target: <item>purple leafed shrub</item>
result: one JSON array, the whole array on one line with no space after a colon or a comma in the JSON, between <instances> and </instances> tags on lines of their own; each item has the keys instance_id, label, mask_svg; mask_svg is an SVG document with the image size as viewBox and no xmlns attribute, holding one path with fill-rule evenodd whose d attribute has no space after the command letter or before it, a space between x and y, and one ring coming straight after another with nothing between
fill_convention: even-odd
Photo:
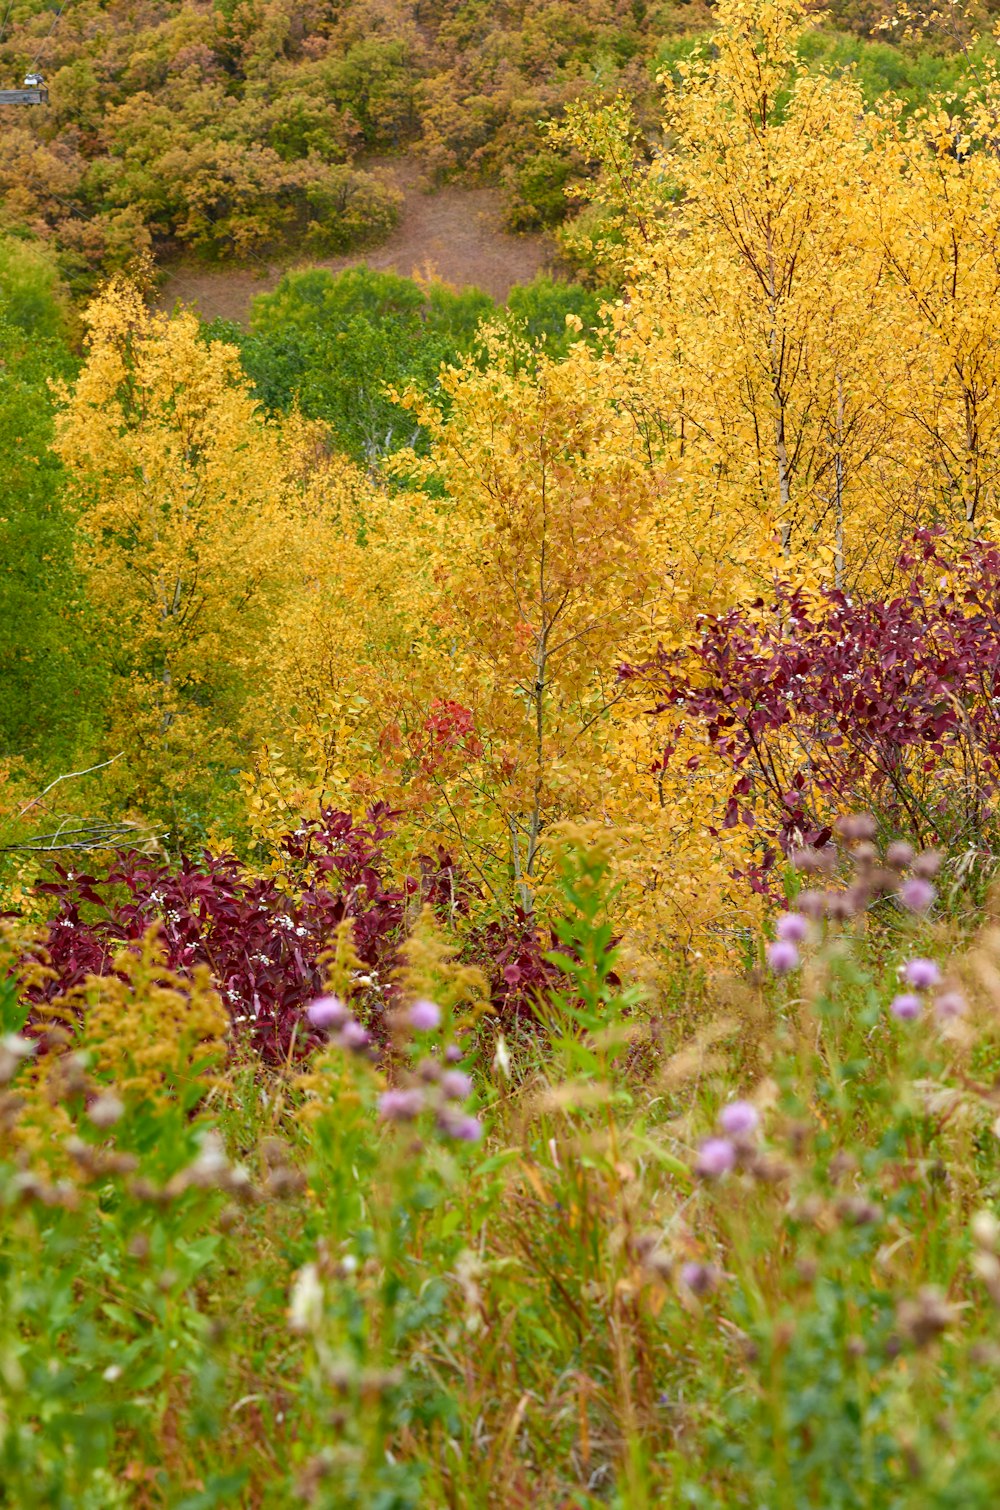
<instances>
[{"instance_id":1,"label":"purple leafed shrub","mask_svg":"<svg viewBox=\"0 0 1000 1510\"><path fill-rule=\"evenodd\" d=\"M699 725L734 773L720 822L723 827L755 823L752 805L764 814L765 869L776 852L804 844L822 848L829 840L831 815L864 807L874 812L884 830L905 834L916 842L977 843L993 823L1000 780L1000 548L978 541L954 559L945 554L940 532L923 530L900 560L902 583L890 602L828 590L812 594L779 581L773 602L698 620L698 637L685 651L661 653L644 666L622 668L622 675L648 687L658 704L650 711L674 723L663 763L670 763L680 727Z\"/></svg>"},{"instance_id":2,"label":"purple leafed shrub","mask_svg":"<svg viewBox=\"0 0 1000 1510\"><path fill-rule=\"evenodd\" d=\"M284 1060L296 1045L305 1048L313 1042L303 1010L321 992L323 980L317 957L330 945L339 922L350 917L358 956L374 978L368 1000L377 1018L386 1001L408 896L440 904L462 893L447 855L421 861L421 880L408 879L397 888L385 880L384 845L395 815L380 803L357 825L348 813L325 810L319 820L304 822L279 843L286 866L282 878L252 876L232 855L184 857L174 866L135 852L121 852L103 877L57 868L58 880L38 887L56 905L49 924L47 950L54 977L32 993L36 1002L48 1001L83 983L87 975L109 973L114 954L158 922L169 968L181 974L207 963L232 1019L234 1043L245 1042L272 1063Z\"/></svg>"},{"instance_id":3,"label":"purple leafed shrub","mask_svg":"<svg viewBox=\"0 0 1000 1510\"><path fill-rule=\"evenodd\" d=\"M468 954L482 970L488 982L491 1005L504 1026L510 1026L518 1018L533 1019L535 1002L549 990L559 988L565 978L546 956L548 952L558 947L556 935L540 930L537 920L518 907L512 916L492 921L471 931L468 946Z\"/></svg>"},{"instance_id":4,"label":"purple leafed shrub","mask_svg":"<svg viewBox=\"0 0 1000 1510\"><path fill-rule=\"evenodd\" d=\"M570 993L567 975L548 957L554 953L568 955L569 951L554 930L517 906L513 913L470 930L465 953L483 972L488 983L492 1010L503 1026L509 1028L519 1019L525 1022L535 1020L537 1003L553 992ZM612 972L607 978L612 985L620 985L619 977ZM608 948L614 948L618 940L612 940Z\"/></svg>"}]
</instances>

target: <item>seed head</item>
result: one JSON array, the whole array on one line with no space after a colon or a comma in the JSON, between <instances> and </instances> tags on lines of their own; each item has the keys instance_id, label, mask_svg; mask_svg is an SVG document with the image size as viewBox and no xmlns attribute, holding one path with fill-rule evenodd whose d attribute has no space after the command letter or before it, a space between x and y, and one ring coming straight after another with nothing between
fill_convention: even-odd
<instances>
[{"instance_id":1,"label":"seed head","mask_svg":"<svg viewBox=\"0 0 1000 1510\"><path fill-rule=\"evenodd\" d=\"M94 1126L102 1130L108 1128L118 1122L125 1112L125 1106L118 1096L111 1092L106 1092L96 1098L88 1107L87 1114Z\"/></svg>"},{"instance_id":2,"label":"seed head","mask_svg":"<svg viewBox=\"0 0 1000 1510\"><path fill-rule=\"evenodd\" d=\"M892 869L903 870L912 864L915 857L914 847L906 841L894 841L886 848L886 862Z\"/></svg>"},{"instance_id":3,"label":"seed head","mask_svg":"<svg viewBox=\"0 0 1000 1510\"><path fill-rule=\"evenodd\" d=\"M812 888L801 891L796 899L795 905L797 912L807 918L820 919L825 915L827 904L827 893L819 889Z\"/></svg>"},{"instance_id":4,"label":"seed head","mask_svg":"<svg viewBox=\"0 0 1000 1510\"><path fill-rule=\"evenodd\" d=\"M923 1286L915 1298L903 1300L897 1308L896 1319L900 1332L919 1349L926 1346L944 1331L954 1319L954 1312L941 1291L936 1286Z\"/></svg>"},{"instance_id":5,"label":"seed head","mask_svg":"<svg viewBox=\"0 0 1000 1510\"><path fill-rule=\"evenodd\" d=\"M1000 1244L1000 1223L992 1211L984 1209L976 1213L971 1222L971 1234L976 1245L980 1248L993 1253Z\"/></svg>"},{"instance_id":6,"label":"seed head","mask_svg":"<svg viewBox=\"0 0 1000 1510\"><path fill-rule=\"evenodd\" d=\"M972 1264L973 1271L986 1287L989 1294L994 1303L1000 1305L1000 1260L995 1253L981 1248L973 1255Z\"/></svg>"},{"instance_id":7,"label":"seed head","mask_svg":"<svg viewBox=\"0 0 1000 1510\"><path fill-rule=\"evenodd\" d=\"M935 1001L934 1010L939 1019L948 1020L963 1016L967 1010L967 1004L963 996L958 991L950 991L941 994Z\"/></svg>"},{"instance_id":8,"label":"seed head","mask_svg":"<svg viewBox=\"0 0 1000 1510\"><path fill-rule=\"evenodd\" d=\"M832 851L827 849L820 850L812 847L804 847L794 851L791 856L791 862L795 868L804 874L818 874L832 869L834 857Z\"/></svg>"},{"instance_id":9,"label":"seed head","mask_svg":"<svg viewBox=\"0 0 1000 1510\"><path fill-rule=\"evenodd\" d=\"M927 850L918 854L912 863L912 868L915 875L926 880L931 880L939 873L944 857L936 850Z\"/></svg>"},{"instance_id":10,"label":"seed head","mask_svg":"<svg viewBox=\"0 0 1000 1510\"><path fill-rule=\"evenodd\" d=\"M861 813L845 815L837 820L835 826L838 833L844 840L850 843L854 843L873 840L877 833L877 825L871 814Z\"/></svg>"},{"instance_id":11,"label":"seed head","mask_svg":"<svg viewBox=\"0 0 1000 1510\"><path fill-rule=\"evenodd\" d=\"M834 921L847 921L866 905L866 895L862 888L852 888L848 890L840 891L831 891L827 897L826 908L827 916Z\"/></svg>"},{"instance_id":12,"label":"seed head","mask_svg":"<svg viewBox=\"0 0 1000 1510\"><path fill-rule=\"evenodd\" d=\"M18 1034L9 1034L0 1039L0 1085L5 1085L11 1080L22 1062L37 1051L37 1042Z\"/></svg>"},{"instance_id":13,"label":"seed head","mask_svg":"<svg viewBox=\"0 0 1000 1510\"><path fill-rule=\"evenodd\" d=\"M289 1308L289 1323L293 1331L301 1333L317 1333L322 1325L324 1309L324 1292L316 1263L307 1263L298 1272L291 1292Z\"/></svg>"}]
</instances>

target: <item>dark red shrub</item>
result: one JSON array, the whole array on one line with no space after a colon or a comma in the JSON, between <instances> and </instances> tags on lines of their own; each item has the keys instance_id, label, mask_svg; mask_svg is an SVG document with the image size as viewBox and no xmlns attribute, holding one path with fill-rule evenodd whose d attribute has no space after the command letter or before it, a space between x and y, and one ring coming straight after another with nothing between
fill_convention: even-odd
<instances>
[{"instance_id":1,"label":"dark red shrub","mask_svg":"<svg viewBox=\"0 0 1000 1510\"><path fill-rule=\"evenodd\" d=\"M565 983L565 977L545 956L559 945L556 935L540 928L538 921L518 906L513 915L484 924L470 932L466 950L467 957L482 969L488 983L491 1004L503 1026L509 1028L515 1020L534 1018L536 1000L549 989L560 989Z\"/></svg>"},{"instance_id":2,"label":"dark red shrub","mask_svg":"<svg viewBox=\"0 0 1000 1510\"><path fill-rule=\"evenodd\" d=\"M536 1003L552 991L566 993L569 989L568 976L549 958L553 952L573 956L553 928L518 907L512 914L470 930L465 951L466 957L481 968L488 982L491 1006L502 1026L509 1029L518 1021L527 1022L536 1019ZM614 984L621 984L613 972L608 978ZM613 950L617 943L615 938L608 947Z\"/></svg>"},{"instance_id":3,"label":"dark red shrub","mask_svg":"<svg viewBox=\"0 0 1000 1510\"><path fill-rule=\"evenodd\" d=\"M280 842L285 867L281 876L253 877L232 855L184 857L174 866L135 852L120 852L102 877L56 867L58 879L37 888L54 902L47 947L54 978L35 990L34 1001L49 1000L82 983L88 975L110 972L114 954L158 922L169 968L181 974L206 963L232 1017L234 1042L244 1042L274 1063L309 1043L303 1009L322 989L322 971L317 962L343 918L351 917L357 954L374 979L367 1000L376 1034L387 1002L408 897L442 907L460 905L468 890L447 854L421 858L421 876L394 886L385 879L384 845L395 815L380 803L357 825L348 813L325 810L320 820L304 822Z\"/></svg>"},{"instance_id":4,"label":"dark red shrub","mask_svg":"<svg viewBox=\"0 0 1000 1510\"><path fill-rule=\"evenodd\" d=\"M668 765L675 752L677 729L697 723L730 766L734 779L720 806L720 826L752 825L751 799L767 814L755 884L764 885L777 847L827 843L831 814L871 809L885 831L917 842L979 845L994 822L1000 777L1000 548L978 541L954 559L945 554L940 532L923 531L900 563L903 584L891 601L850 597L839 591L808 593L779 580L773 601L699 620L694 644L621 671L658 699L651 714L668 718L673 726L662 760Z\"/></svg>"}]
</instances>

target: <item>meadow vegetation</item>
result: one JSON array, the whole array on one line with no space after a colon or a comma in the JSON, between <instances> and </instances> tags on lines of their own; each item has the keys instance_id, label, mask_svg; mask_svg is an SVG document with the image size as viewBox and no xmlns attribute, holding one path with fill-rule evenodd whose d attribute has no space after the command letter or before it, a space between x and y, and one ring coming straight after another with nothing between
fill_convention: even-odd
<instances>
[{"instance_id":1,"label":"meadow vegetation","mask_svg":"<svg viewBox=\"0 0 1000 1510\"><path fill-rule=\"evenodd\" d=\"M1000 1477L1000 897L995 886L1000 775L1000 176L997 47L969 13L902 18L887 40L863 40L881 15L846 5L818 28L799 0L720 0L711 12L627 5L166 6L130 13L81 1L52 34L54 117L24 128L8 156L0 289L0 1504L12 1510L311 1505L339 1510L748 1506L748 1510L992 1510ZM431 172L500 175L516 221L557 219L578 281L538 280L507 299L379 272L299 269L255 302L247 330L152 309L144 244L228 256L283 239L305 247L356 234L309 198L351 181L356 203L384 203L362 151L420 150ZM25 196L28 151L66 170L66 216ZM23 4L0 51L22 67L48 14ZM222 158L263 176L198 216Z\"/></svg>"}]
</instances>

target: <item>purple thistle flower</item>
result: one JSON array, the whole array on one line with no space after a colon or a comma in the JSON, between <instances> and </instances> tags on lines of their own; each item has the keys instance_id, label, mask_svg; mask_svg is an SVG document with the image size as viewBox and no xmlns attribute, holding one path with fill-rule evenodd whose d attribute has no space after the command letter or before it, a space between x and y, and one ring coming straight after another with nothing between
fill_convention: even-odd
<instances>
[{"instance_id":1,"label":"purple thistle flower","mask_svg":"<svg viewBox=\"0 0 1000 1510\"><path fill-rule=\"evenodd\" d=\"M719 1125L726 1134L734 1138L746 1137L753 1133L759 1125L760 1118L756 1108L749 1102L742 1100L729 1103L719 1114Z\"/></svg>"},{"instance_id":2,"label":"purple thistle flower","mask_svg":"<svg viewBox=\"0 0 1000 1510\"><path fill-rule=\"evenodd\" d=\"M900 1021L913 1021L921 1015L922 1007L919 997L912 993L903 993L895 997L890 1006L890 1013Z\"/></svg>"},{"instance_id":3,"label":"purple thistle flower","mask_svg":"<svg viewBox=\"0 0 1000 1510\"><path fill-rule=\"evenodd\" d=\"M797 912L788 912L778 918L775 931L778 940L795 945L802 943L806 937L808 931L805 918Z\"/></svg>"},{"instance_id":4,"label":"purple thistle flower","mask_svg":"<svg viewBox=\"0 0 1000 1510\"><path fill-rule=\"evenodd\" d=\"M771 969L776 975L783 975L798 968L800 961L799 953L794 943L779 939L767 946L766 956Z\"/></svg>"},{"instance_id":5,"label":"purple thistle flower","mask_svg":"<svg viewBox=\"0 0 1000 1510\"><path fill-rule=\"evenodd\" d=\"M704 1141L700 1146L695 1166L695 1172L703 1178L711 1179L718 1178L733 1169L736 1161L736 1153L733 1143L727 1138L713 1137Z\"/></svg>"},{"instance_id":6,"label":"purple thistle flower","mask_svg":"<svg viewBox=\"0 0 1000 1510\"><path fill-rule=\"evenodd\" d=\"M409 1024L415 1031L422 1032L432 1031L441 1025L441 1011L437 1004L427 998L421 998L414 1002L410 1008L408 1015Z\"/></svg>"},{"instance_id":7,"label":"purple thistle flower","mask_svg":"<svg viewBox=\"0 0 1000 1510\"><path fill-rule=\"evenodd\" d=\"M475 1142L481 1138L483 1130L481 1122L475 1116L467 1115L450 1122L446 1129L450 1136L460 1141Z\"/></svg>"},{"instance_id":8,"label":"purple thistle flower","mask_svg":"<svg viewBox=\"0 0 1000 1510\"><path fill-rule=\"evenodd\" d=\"M903 972L906 983L917 990L924 990L932 988L940 982L941 974L938 966L934 961L921 958L917 958L907 962Z\"/></svg>"},{"instance_id":9,"label":"purple thistle flower","mask_svg":"<svg viewBox=\"0 0 1000 1510\"><path fill-rule=\"evenodd\" d=\"M327 995L318 998L311 1002L307 1009L307 1016L313 1027L322 1030L342 1027L350 1017L349 1009L337 995Z\"/></svg>"},{"instance_id":10,"label":"purple thistle flower","mask_svg":"<svg viewBox=\"0 0 1000 1510\"><path fill-rule=\"evenodd\" d=\"M452 1069L445 1072L441 1077L440 1083L442 1091L447 1098L453 1100L464 1100L471 1095L473 1087L471 1078L462 1071Z\"/></svg>"},{"instance_id":11,"label":"purple thistle flower","mask_svg":"<svg viewBox=\"0 0 1000 1510\"><path fill-rule=\"evenodd\" d=\"M912 864L915 856L915 852L912 845L905 841L893 841L886 850L886 862L892 868L901 870Z\"/></svg>"},{"instance_id":12,"label":"purple thistle flower","mask_svg":"<svg viewBox=\"0 0 1000 1510\"><path fill-rule=\"evenodd\" d=\"M444 1054L445 1059L448 1063L455 1064L460 1063L464 1056L461 1048L456 1044L450 1044L445 1047Z\"/></svg>"},{"instance_id":13,"label":"purple thistle flower","mask_svg":"<svg viewBox=\"0 0 1000 1510\"><path fill-rule=\"evenodd\" d=\"M681 1282L696 1295L702 1295L710 1292L717 1287L719 1277L718 1272L713 1266L694 1262L690 1262L683 1265L680 1272Z\"/></svg>"},{"instance_id":14,"label":"purple thistle flower","mask_svg":"<svg viewBox=\"0 0 1000 1510\"><path fill-rule=\"evenodd\" d=\"M379 1116L386 1121L411 1121L424 1109L424 1094L417 1088L410 1089L390 1089L381 1094L378 1101Z\"/></svg>"},{"instance_id":15,"label":"purple thistle flower","mask_svg":"<svg viewBox=\"0 0 1000 1510\"><path fill-rule=\"evenodd\" d=\"M899 891L899 898L908 909L915 912L924 912L928 910L936 898L936 891L929 881L917 875L913 875L904 882Z\"/></svg>"},{"instance_id":16,"label":"purple thistle flower","mask_svg":"<svg viewBox=\"0 0 1000 1510\"><path fill-rule=\"evenodd\" d=\"M950 991L944 993L936 999L934 1006L936 1015L943 1020L953 1019L964 1015L967 1010L967 1004L963 996L958 991Z\"/></svg>"},{"instance_id":17,"label":"purple thistle flower","mask_svg":"<svg viewBox=\"0 0 1000 1510\"><path fill-rule=\"evenodd\" d=\"M355 1019L351 1018L343 1025L335 1041L342 1047L358 1052L366 1048L370 1042L370 1037L366 1030Z\"/></svg>"}]
</instances>

